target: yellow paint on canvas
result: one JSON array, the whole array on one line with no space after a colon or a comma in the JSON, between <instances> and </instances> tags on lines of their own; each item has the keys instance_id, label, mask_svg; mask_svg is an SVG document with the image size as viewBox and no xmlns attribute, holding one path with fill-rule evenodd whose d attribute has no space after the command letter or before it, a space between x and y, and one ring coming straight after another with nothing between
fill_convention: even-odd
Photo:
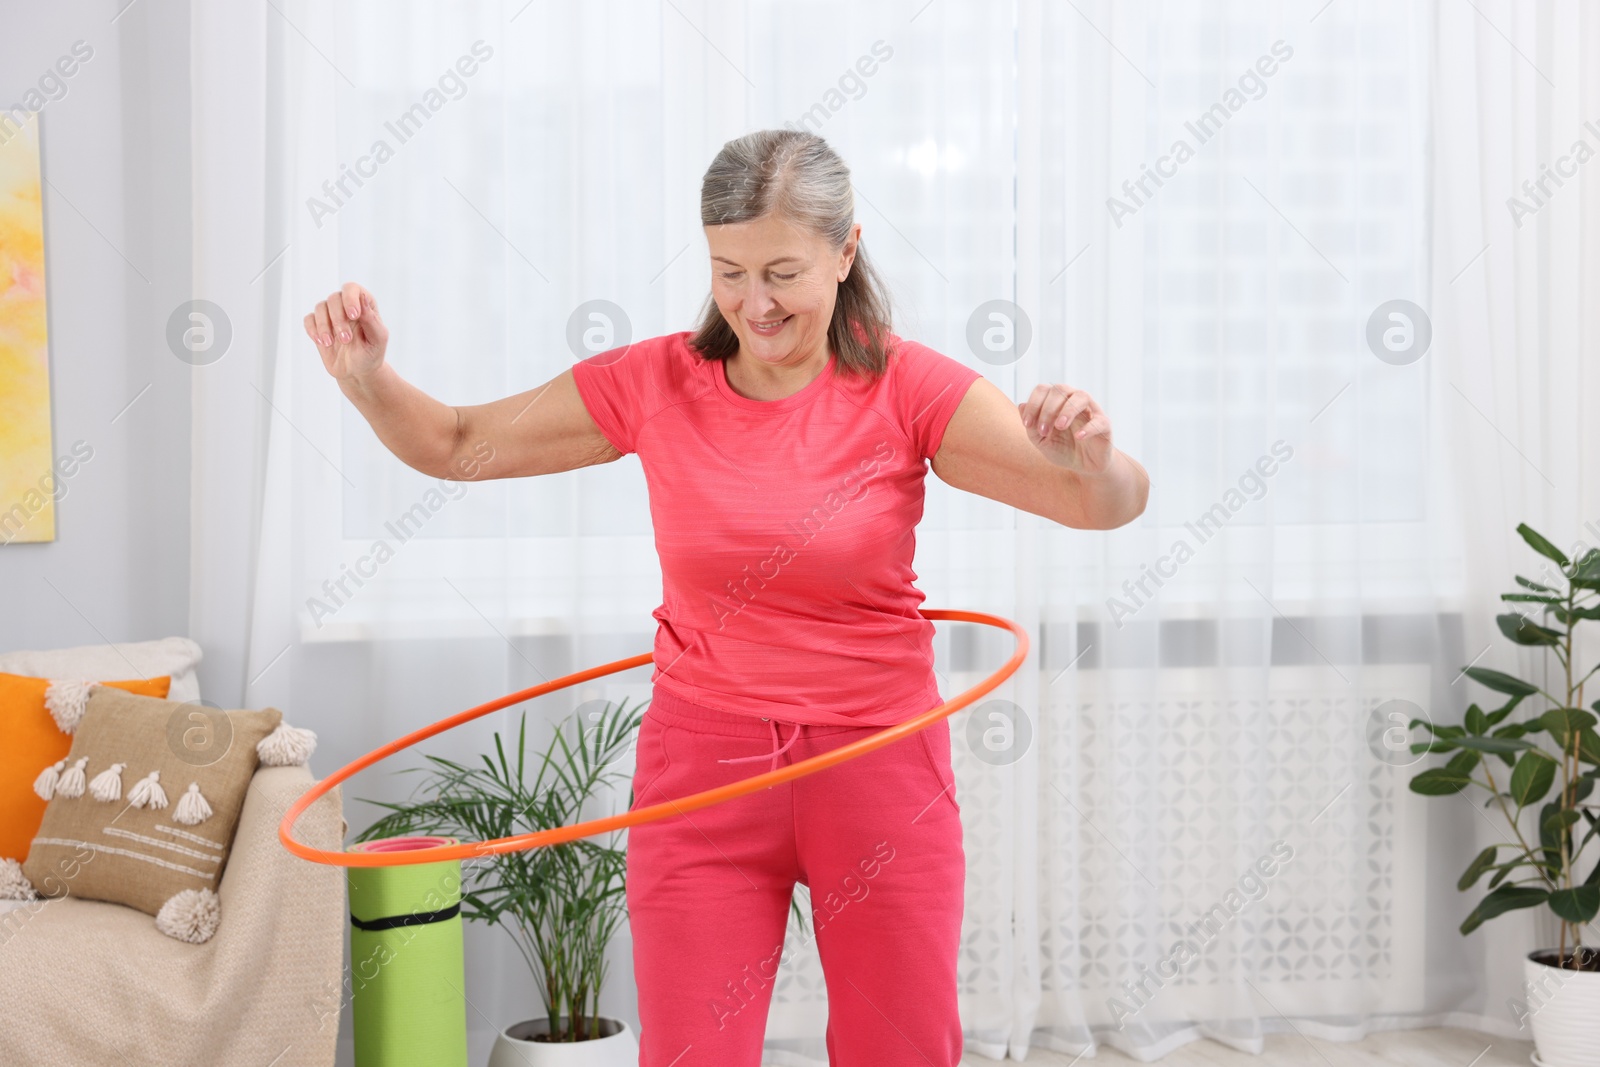
<instances>
[{"instance_id":1,"label":"yellow paint on canvas","mask_svg":"<svg viewBox=\"0 0 1600 1067\"><path fill-rule=\"evenodd\" d=\"M0 543L53 541L55 535L45 274L38 121L36 115L18 131L12 123L0 121Z\"/></svg>"}]
</instances>

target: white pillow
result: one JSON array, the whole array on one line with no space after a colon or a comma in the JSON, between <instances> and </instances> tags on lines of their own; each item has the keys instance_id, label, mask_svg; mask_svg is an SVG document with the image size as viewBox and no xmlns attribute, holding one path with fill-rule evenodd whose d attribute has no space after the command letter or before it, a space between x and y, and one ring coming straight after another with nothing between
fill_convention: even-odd
<instances>
[{"instance_id":1,"label":"white pillow","mask_svg":"<svg viewBox=\"0 0 1600 1067\"><path fill-rule=\"evenodd\" d=\"M63 649L0 653L0 672L33 677L103 681L167 675L172 679L167 699L179 702L198 700L200 693L194 666L203 658L201 648L195 641L184 637L169 637L158 640L107 645L94 645Z\"/></svg>"}]
</instances>

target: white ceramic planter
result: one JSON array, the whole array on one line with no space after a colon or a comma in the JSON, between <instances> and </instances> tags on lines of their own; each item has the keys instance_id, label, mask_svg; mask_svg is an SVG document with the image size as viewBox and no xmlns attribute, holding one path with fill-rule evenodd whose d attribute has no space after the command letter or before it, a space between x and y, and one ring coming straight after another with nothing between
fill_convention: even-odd
<instances>
[{"instance_id":1,"label":"white ceramic planter","mask_svg":"<svg viewBox=\"0 0 1600 1067\"><path fill-rule=\"evenodd\" d=\"M1536 1046L1535 1063L1545 1067L1600 1067L1600 972L1575 971L1553 967L1535 960L1536 952L1526 957L1524 995L1530 1014L1528 1019Z\"/></svg>"},{"instance_id":2,"label":"white ceramic planter","mask_svg":"<svg viewBox=\"0 0 1600 1067\"><path fill-rule=\"evenodd\" d=\"M549 1032L548 1018L526 1020L506 1027L497 1037L486 1067L636 1067L639 1051L635 1037L626 1022L601 1016L598 1023L604 1036L580 1042L544 1042L532 1038Z\"/></svg>"}]
</instances>

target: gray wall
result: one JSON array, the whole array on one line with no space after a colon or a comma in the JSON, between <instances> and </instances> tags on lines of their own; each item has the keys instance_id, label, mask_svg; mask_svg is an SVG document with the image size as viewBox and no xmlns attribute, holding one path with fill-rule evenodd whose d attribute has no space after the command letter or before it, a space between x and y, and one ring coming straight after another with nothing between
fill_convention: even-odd
<instances>
[{"instance_id":1,"label":"gray wall","mask_svg":"<svg viewBox=\"0 0 1600 1067\"><path fill-rule=\"evenodd\" d=\"M43 76L48 94L40 114L54 455L69 455L80 440L93 454L68 480L56 507L56 540L45 544L0 544L0 649L50 648L186 634L189 596L189 367L173 356L164 340L166 317L189 285L188 8L184 0L110 0L93 3L40 4L6 0L0 9L0 108L22 102ZM56 63L81 40L93 53L72 75L53 84Z\"/></svg>"}]
</instances>

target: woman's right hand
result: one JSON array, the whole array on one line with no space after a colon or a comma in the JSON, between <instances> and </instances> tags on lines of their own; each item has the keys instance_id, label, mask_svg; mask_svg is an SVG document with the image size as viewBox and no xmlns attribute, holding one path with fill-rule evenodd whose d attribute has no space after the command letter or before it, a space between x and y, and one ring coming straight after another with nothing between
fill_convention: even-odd
<instances>
[{"instance_id":1,"label":"woman's right hand","mask_svg":"<svg viewBox=\"0 0 1600 1067\"><path fill-rule=\"evenodd\" d=\"M348 282L337 292L317 304L313 311L305 316L304 328L315 344L327 371L337 379L359 379L374 373L383 363L389 332L378 314L375 299L365 288L355 282Z\"/></svg>"},{"instance_id":2,"label":"woman's right hand","mask_svg":"<svg viewBox=\"0 0 1600 1067\"><path fill-rule=\"evenodd\" d=\"M484 404L454 407L432 398L383 364L389 333L371 293L352 281L317 305L303 320L329 374L338 379L342 393L369 422L380 441L403 463L431 477L455 480L522 477L559 472L618 459L623 455L604 435L586 409L570 367L540 387Z\"/></svg>"}]
</instances>

